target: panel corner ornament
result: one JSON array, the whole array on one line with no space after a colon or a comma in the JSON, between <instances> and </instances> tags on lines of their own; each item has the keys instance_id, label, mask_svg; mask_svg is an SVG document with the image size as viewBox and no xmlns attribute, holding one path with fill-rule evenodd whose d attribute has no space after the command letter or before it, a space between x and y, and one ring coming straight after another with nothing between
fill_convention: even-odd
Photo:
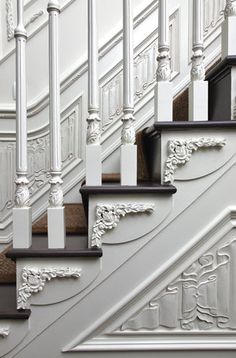
<instances>
[{"instance_id":1,"label":"panel corner ornament","mask_svg":"<svg viewBox=\"0 0 236 358\"><path fill-rule=\"evenodd\" d=\"M174 180L174 174L179 165L180 166L185 165L190 159L193 153L194 152L202 148L208 149L209 148L221 148L226 145L226 140L222 138L218 138L202 137L201 138L189 139L173 139L169 140L168 145L168 150L169 154L165 164L164 177L164 183L173 184Z\"/></svg>"},{"instance_id":2,"label":"panel corner ornament","mask_svg":"<svg viewBox=\"0 0 236 358\"><path fill-rule=\"evenodd\" d=\"M9 335L10 331L9 328L3 327L2 329L0 326L0 337L5 338Z\"/></svg>"},{"instance_id":3,"label":"panel corner ornament","mask_svg":"<svg viewBox=\"0 0 236 358\"><path fill-rule=\"evenodd\" d=\"M236 16L236 0L227 0L226 3L226 5L224 11L224 15L225 19L232 16Z\"/></svg>"},{"instance_id":4,"label":"panel corner ornament","mask_svg":"<svg viewBox=\"0 0 236 358\"><path fill-rule=\"evenodd\" d=\"M96 208L96 221L92 229L91 246L94 247L101 247L102 243L102 237L106 232L106 231L114 229L118 224L121 218L128 214L151 213L154 211L154 204L149 203L145 204L135 203L124 203L120 204L98 204Z\"/></svg>"},{"instance_id":5,"label":"panel corner ornament","mask_svg":"<svg viewBox=\"0 0 236 358\"><path fill-rule=\"evenodd\" d=\"M52 279L57 278L80 278L81 274L81 269L73 269L68 267L64 268L59 268L51 267L45 268L29 267L25 267L22 271L22 279L23 283L18 290L17 305L17 309L26 309L27 305L29 299L33 293L37 293L43 290L46 282Z\"/></svg>"}]
</instances>

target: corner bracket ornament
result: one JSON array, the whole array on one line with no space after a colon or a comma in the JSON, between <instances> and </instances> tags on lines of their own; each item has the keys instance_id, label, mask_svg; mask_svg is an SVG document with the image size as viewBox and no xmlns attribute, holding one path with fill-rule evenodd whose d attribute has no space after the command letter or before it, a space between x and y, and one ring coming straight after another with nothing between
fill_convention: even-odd
<instances>
[{"instance_id":1,"label":"corner bracket ornament","mask_svg":"<svg viewBox=\"0 0 236 358\"><path fill-rule=\"evenodd\" d=\"M106 232L106 231L114 229L118 224L121 218L129 214L148 213L152 213L154 210L154 204L149 204L151 203L146 204L132 203L134 204L128 203L122 204L114 204L116 205L108 204L98 204L96 208L96 221L92 229L91 247L101 247L102 241L102 237Z\"/></svg>"},{"instance_id":2,"label":"corner bracket ornament","mask_svg":"<svg viewBox=\"0 0 236 358\"><path fill-rule=\"evenodd\" d=\"M0 328L0 337L5 338L9 335L9 328L7 328L3 327L5 328Z\"/></svg>"},{"instance_id":3,"label":"corner bracket ornament","mask_svg":"<svg viewBox=\"0 0 236 358\"><path fill-rule=\"evenodd\" d=\"M225 20L227 17L236 16L236 0L227 0L226 3L226 5L224 10L224 14Z\"/></svg>"},{"instance_id":4,"label":"corner bracket ornament","mask_svg":"<svg viewBox=\"0 0 236 358\"><path fill-rule=\"evenodd\" d=\"M21 286L20 286L18 290L17 305L17 309L26 309L28 300L33 293L37 293L43 290L46 282L54 278L79 278L81 275L81 269L72 269L68 267L64 268L57 268L51 267L47 268L25 267L22 271L22 278L23 282Z\"/></svg>"},{"instance_id":5,"label":"corner bracket ornament","mask_svg":"<svg viewBox=\"0 0 236 358\"><path fill-rule=\"evenodd\" d=\"M221 138L208 138L200 137L202 138L184 140L186 139L173 139L169 140L168 145L168 149L169 155L166 161L164 173L164 183L173 184L174 180L174 174L178 166L185 165L190 159L194 151L196 151L199 149L204 148L206 149L216 147L222 148L226 144L226 140Z\"/></svg>"}]
</instances>

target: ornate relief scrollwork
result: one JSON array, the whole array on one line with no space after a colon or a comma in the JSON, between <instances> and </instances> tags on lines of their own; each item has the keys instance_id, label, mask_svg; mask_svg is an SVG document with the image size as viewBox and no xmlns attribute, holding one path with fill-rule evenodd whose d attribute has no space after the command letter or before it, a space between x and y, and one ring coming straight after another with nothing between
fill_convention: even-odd
<instances>
[{"instance_id":1,"label":"ornate relief scrollwork","mask_svg":"<svg viewBox=\"0 0 236 358\"><path fill-rule=\"evenodd\" d=\"M205 138L201 138L184 140L186 139L171 139L168 144L169 155L166 161L164 175L164 183L174 183L174 174L178 166L186 164L190 159L194 151L196 151L201 148L210 148L217 147L221 148L226 144L226 140L221 138Z\"/></svg>"},{"instance_id":2,"label":"ornate relief scrollwork","mask_svg":"<svg viewBox=\"0 0 236 358\"><path fill-rule=\"evenodd\" d=\"M88 126L87 124L87 144L90 145L98 145L100 144L101 132L100 124L101 120L98 114L99 113L90 113L87 119Z\"/></svg>"},{"instance_id":3,"label":"ornate relief scrollwork","mask_svg":"<svg viewBox=\"0 0 236 358\"><path fill-rule=\"evenodd\" d=\"M135 136L135 132L134 123L135 119L133 115L131 113L127 113L126 115L125 113L122 119L123 124L122 128L121 139L123 145L130 145L135 144L136 137Z\"/></svg>"},{"instance_id":4,"label":"ornate relief scrollwork","mask_svg":"<svg viewBox=\"0 0 236 358\"><path fill-rule=\"evenodd\" d=\"M10 331L9 332L9 328L7 328L3 327L5 328L0 328L0 337L4 338L8 336Z\"/></svg>"},{"instance_id":5,"label":"ornate relief scrollwork","mask_svg":"<svg viewBox=\"0 0 236 358\"><path fill-rule=\"evenodd\" d=\"M37 293L43 290L46 282L54 278L79 278L81 275L81 269L72 269L68 267L66 268L59 268L51 267L47 268L25 267L22 271L22 278L23 282L21 286L20 286L18 290L17 305L17 309L26 309L28 300L33 293Z\"/></svg>"},{"instance_id":6,"label":"ornate relief scrollwork","mask_svg":"<svg viewBox=\"0 0 236 358\"><path fill-rule=\"evenodd\" d=\"M50 181L49 180L50 185L49 202L50 206L53 207L59 207L63 206L63 194L62 185L63 181L59 175L55 175L57 176L52 177Z\"/></svg>"},{"instance_id":7,"label":"ornate relief scrollwork","mask_svg":"<svg viewBox=\"0 0 236 358\"><path fill-rule=\"evenodd\" d=\"M173 330L215 330L220 330L225 329L236 330L236 318L235 301L236 285L235 281L236 247L236 239L234 239L226 245L205 254L196 261L186 270L160 294L149 302L141 311L132 317L122 325L121 330L134 330L136 331L145 329L157 331L163 327Z\"/></svg>"},{"instance_id":8,"label":"ornate relief scrollwork","mask_svg":"<svg viewBox=\"0 0 236 358\"><path fill-rule=\"evenodd\" d=\"M28 186L29 182L26 176L20 176L20 175L16 178L15 183L16 183L15 200L15 206L18 208L28 207L30 204L30 195Z\"/></svg>"},{"instance_id":9,"label":"ornate relief scrollwork","mask_svg":"<svg viewBox=\"0 0 236 358\"><path fill-rule=\"evenodd\" d=\"M170 81L171 77L171 72L170 59L169 50L163 50L165 51L161 51L158 57L157 56L158 65L156 73L156 80L159 81Z\"/></svg>"},{"instance_id":10,"label":"ornate relief scrollwork","mask_svg":"<svg viewBox=\"0 0 236 358\"><path fill-rule=\"evenodd\" d=\"M152 213L154 210L154 204L146 204L132 203L134 204L129 203L125 204L116 204L115 205L109 204L98 204L96 208L96 221L92 229L91 246L94 247L101 247L102 241L102 236L107 232L105 231L111 230L117 226L121 218L129 214L148 213Z\"/></svg>"},{"instance_id":11,"label":"ornate relief scrollwork","mask_svg":"<svg viewBox=\"0 0 236 358\"><path fill-rule=\"evenodd\" d=\"M226 0L226 5L224 10L224 14L225 18L232 16L236 16L236 0Z\"/></svg>"}]
</instances>

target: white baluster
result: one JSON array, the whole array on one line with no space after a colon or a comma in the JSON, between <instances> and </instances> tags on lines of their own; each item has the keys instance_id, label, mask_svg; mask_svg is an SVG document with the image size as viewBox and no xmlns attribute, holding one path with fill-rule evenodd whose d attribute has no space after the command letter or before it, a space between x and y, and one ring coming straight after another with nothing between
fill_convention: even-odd
<instances>
[{"instance_id":1,"label":"white baluster","mask_svg":"<svg viewBox=\"0 0 236 358\"><path fill-rule=\"evenodd\" d=\"M225 19L222 25L222 59L229 56L235 56L236 54L236 45L235 47L236 39L236 0L227 0L224 12Z\"/></svg>"},{"instance_id":2,"label":"white baluster","mask_svg":"<svg viewBox=\"0 0 236 358\"><path fill-rule=\"evenodd\" d=\"M193 54L192 58L191 81L192 81L189 88L189 121L208 121L208 82L204 81L205 77L204 57L203 50L204 52L203 37L204 26L203 21L204 21L203 6L203 0L193 0Z\"/></svg>"},{"instance_id":3,"label":"white baluster","mask_svg":"<svg viewBox=\"0 0 236 358\"><path fill-rule=\"evenodd\" d=\"M168 0L159 0L158 21L158 48L159 54L157 59L158 65L156 76L157 82L155 90L155 121L173 121L173 94L172 83L170 82L171 78L170 52L169 37L169 13Z\"/></svg>"},{"instance_id":4,"label":"white baluster","mask_svg":"<svg viewBox=\"0 0 236 358\"><path fill-rule=\"evenodd\" d=\"M16 176L15 207L13 210L13 248L29 248L32 243L32 216L31 209L29 206L30 195L28 186L29 182L27 178L27 110L26 87L26 73L25 50L27 35L24 25L23 12L24 4L23 0L17 0L17 26L15 30L16 48Z\"/></svg>"},{"instance_id":5,"label":"white baluster","mask_svg":"<svg viewBox=\"0 0 236 358\"><path fill-rule=\"evenodd\" d=\"M50 0L48 4L49 22L49 81L50 103L49 113L50 133L50 167L51 173L49 198L48 219L48 248L65 248L65 225L63 201L63 197L61 173L62 168L61 161L61 142L60 119L60 85L59 62L59 44L58 23L60 10L59 1L57 0Z\"/></svg>"},{"instance_id":6,"label":"white baluster","mask_svg":"<svg viewBox=\"0 0 236 358\"><path fill-rule=\"evenodd\" d=\"M101 173L102 169L101 160L101 150L100 139L101 135L99 111L99 98L98 75L98 59L97 36L96 7L96 0L88 0L88 112L89 114L87 120L88 125L87 128L86 162L86 185L101 185Z\"/></svg>"},{"instance_id":7,"label":"white baluster","mask_svg":"<svg viewBox=\"0 0 236 358\"><path fill-rule=\"evenodd\" d=\"M122 128L121 139L122 143L121 148L121 165L120 169L121 175L121 185L137 185L137 148L135 144L134 113L134 82L133 59L133 27L132 4L132 0L123 0L123 116L122 120L123 124Z\"/></svg>"}]
</instances>

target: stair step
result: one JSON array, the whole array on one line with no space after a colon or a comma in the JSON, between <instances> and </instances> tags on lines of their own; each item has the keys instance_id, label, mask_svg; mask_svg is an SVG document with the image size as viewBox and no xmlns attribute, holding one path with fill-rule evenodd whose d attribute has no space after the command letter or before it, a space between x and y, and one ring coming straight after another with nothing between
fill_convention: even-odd
<instances>
[{"instance_id":1,"label":"stair step","mask_svg":"<svg viewBox=\"0 0 236 358\"><path fill-rule=\"evenodd\" d=\"M5 283L15 283L16 281L16 266L14 262L10 259L5 256L6 251L5 251L1 253L0 254L0 284Z\"/></svg>"},{"instance_id":2,"label":"stair step","mask_svg":"<svg viewBox=\"0 0 236 358\"><path fill-rule=\"evenodd\" d=\"M29 309L25 310L17 310L16 307L16 284L2 283L0 286L0 319L28 319L30 315L31 311Z\"/></svg>"}]
</instances>

